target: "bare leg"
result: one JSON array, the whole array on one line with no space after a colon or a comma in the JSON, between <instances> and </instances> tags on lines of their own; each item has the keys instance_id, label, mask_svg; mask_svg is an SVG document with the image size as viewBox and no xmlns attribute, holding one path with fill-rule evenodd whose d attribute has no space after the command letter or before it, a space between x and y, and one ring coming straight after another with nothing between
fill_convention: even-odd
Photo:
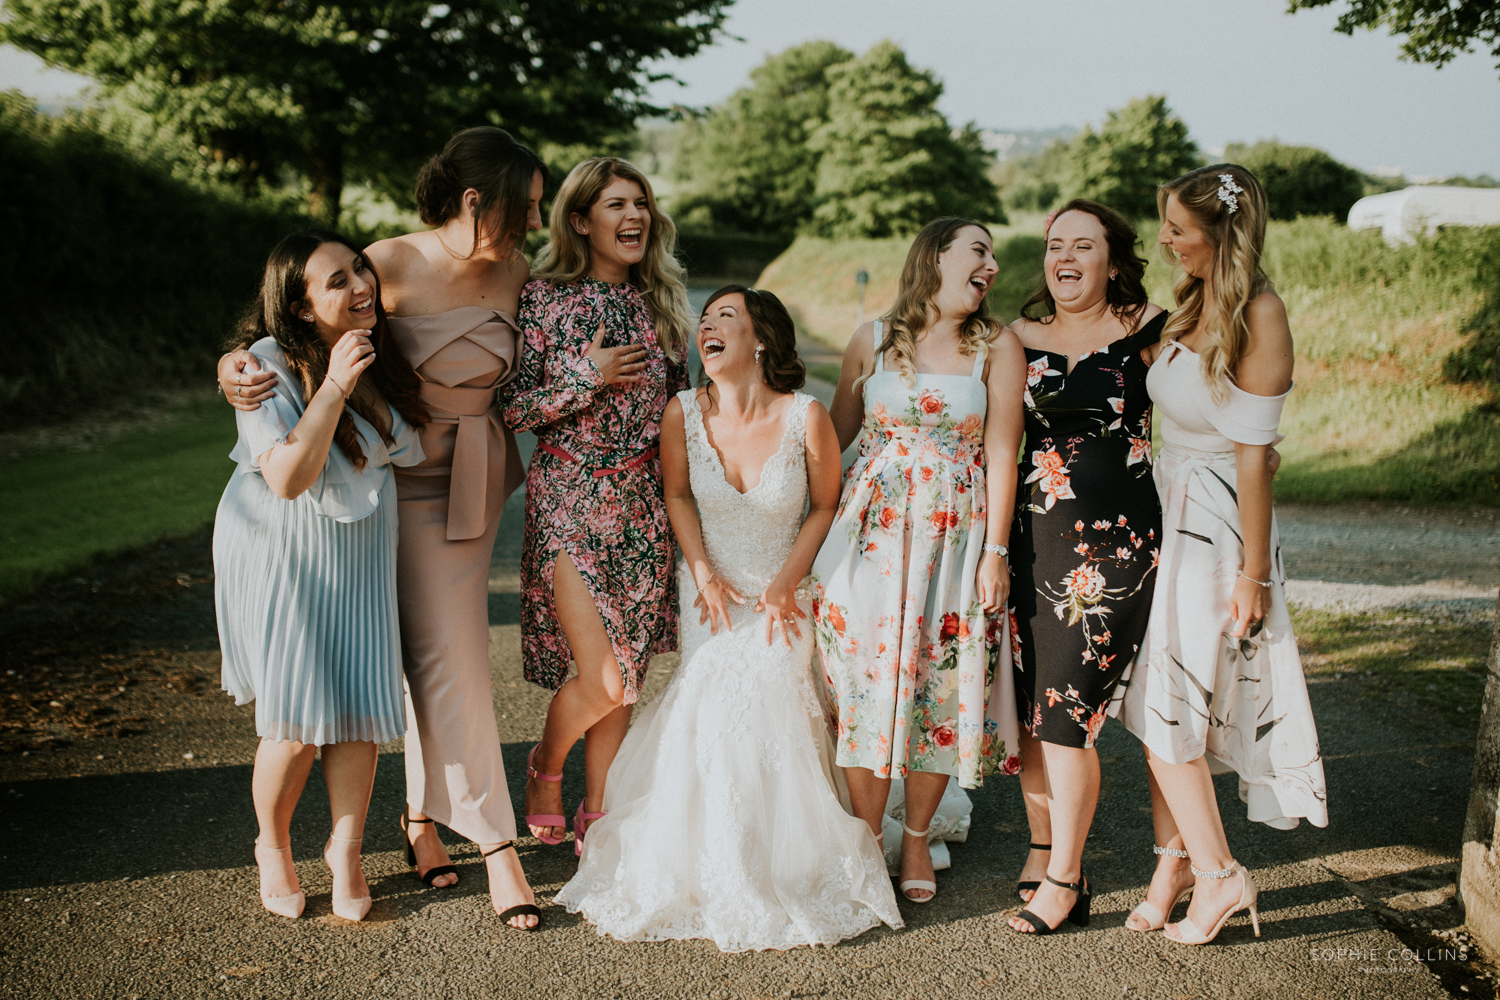
<instances>
[{"instance_id":1,"label":"bare leg","mask_svg":"<svg viewBox=\"0 0 1500 1000\"><path fill-rule=\"evenodd\" d=\"M259 828L258 845L279 849L289 847L289 827L294 809L304 788L316 755L316 747L298 742L262 740L257 749L252 778L252 795ZM263 896L293 896L301 889L289 853L280 853L274 867L261 866L260 875ZM268 865L273 856L266 852Z\"/></svg>"},{"instance_id":2,"label":"bare leg","mask_svg":"<svg viewBox=\"0 0 1500 1000\"><path fill-rule=\"evenodd\" d=\"M1188 860L1168 855L1159 855L1146 900L1170 920L1171 916L1170 908L1174 905L1180 893L1193 885L1195 880L1191 873ZM1183 850L1182 838L1158 783L1153 769L1148 766L1148 783L1152 805L1153 826L1156 846ZM1148 920L1137 914L1132 914L1126 921L1127 926L1136 930L1149 930ZM1146 750L1148 762L1152 754Z\"/></svg>"},{"instance_id":3,"label":"bare leg","mask_svg":"<svg viewBox=\"0 0 1500 1000\"><path fill-rule=\"evenodd\" d=\"M322 746L323 771L329 797L333 836L341 839L331 841L326 855L334 876L334 897L357 898L370 894L360 863L361 844L376 768L378 749L375 743L367 741L352 741Z\"/></svg>"},{"instance_id":4,"label":"bare leg","mask_svg":"<svg viewBox=\"0 0 1500 1000\"><path fill-rule=\"evenodd\" d=\"M1045 757L1048 807L1051 821L1052 847L1046 873L1051 878L1064 883L1077 883L1081 877L1081 858L1097 804L1100 778L1098 758L1095 750L1064 746L1038 741ZM1026 907L1053 928L1060 924L1077 900L1077 894L1044 881ZM1008 923L1017 930L1035 930L1031 923L1014 916Z\"/></svg>"},{"instance_id":5,"label":"bare leg","mask_svg":"<svg viewBox=\"0 0 1500 1000\"><path fill-rule=\"evenodd\" d=\"M905 803L905 825L913 830L927 831L950 779L948 774L909 771L904 783ZM902 880L913 879L935 881L928 839L924 837L913 837L903 832L901 874ZM916 901L930 898L935 894L927 889L912 888L904 891L907 898Z\"/></svg>"},{"instance_id":6,"label":"bare leg","mask_svg":"<svg viewBox=\"0 0 1500 1000\"><path fill-rule=\"evenodd\" d=\"M1046 758L1040 742L1036 740L1023 728L1019 735L1019 750L1023 765L1020 780L1029 828L1030 843L1048 845L1052 843L1051 817L1047 794ZM1050 852L1031 849L1017 881L1042 881L1050 858ZM1020 893L1023 900L1029 902L1033 894L1030 889Z\"/></svg>"},{"instance_id":7,"label":"bare leg","mask_svg":"<svg viewBox=\"0 0 1500 1000\"><path fill-rule=\"evenodd\" d=\"M1201 870L1210 871L1228 869L1233 860L1222 825L1211 775L1205 757L1183 764L1170 764L1148 753L1148 763L1193 864ZM1193 925L1201 929L1211 929L1222 915L1237 903L1244 886L1240 878L1200 879L1196 879L1188 916Z\"/></svg>"},{"instance_id":8,"label":"bare leg","mask_svg":"<svg viewBox=\"0 0 1500 1000\"><path fill-rule=\"evenodd\" d=\"M865 821L877 839L881 836L885 811L889 795L891 781L890 777L877 777L871 769L857 767L847 767L844 772L850 796L851 808L855 816Z\"/></svg>"},{"instance_id":9,"label":"bare leg","mask_svg":"<svg viewBox=\"0 0 1500 1000\"><path fill-rule=\"evenodd\" d=\"M577 665L577 674L562 685L550 704L543 736L535 755L535 766L543 773L560 774L569 751L581 737L590 736L586 749L588 797L595 806L602 802L605 776L629 724L629 709L624 704L624 685L619 666L593 596L565 550L558 555L554 571L554 606ZM526 791L526 813L565 815L559 783L530 779ZM533 834L560 837L566 830L556 827L532 827Z\"/></svg>"}]
</instances>

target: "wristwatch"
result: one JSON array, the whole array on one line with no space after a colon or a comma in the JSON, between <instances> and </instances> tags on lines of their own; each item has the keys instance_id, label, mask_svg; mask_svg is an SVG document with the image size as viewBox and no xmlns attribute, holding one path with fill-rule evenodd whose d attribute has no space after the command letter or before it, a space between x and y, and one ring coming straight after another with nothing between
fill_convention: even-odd
<instances>
[{"instance_id":1,"label":"wristwatch","mask_svg":"<svg viewBox=\"0 0 1500 1000\"><path fill-rule=\"evenodd\" d=\"M1008 549L1005 545L997 544L987 543L983 545L983 552L997 554L1008 560Z\"/></svg>"}]
</instances>

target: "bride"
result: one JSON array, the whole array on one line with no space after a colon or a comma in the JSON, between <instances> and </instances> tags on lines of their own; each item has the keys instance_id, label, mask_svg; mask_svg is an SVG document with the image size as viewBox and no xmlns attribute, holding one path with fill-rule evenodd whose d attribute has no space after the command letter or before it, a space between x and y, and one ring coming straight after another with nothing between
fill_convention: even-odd
<instances>
[{"instance_id":1,"label":"bride","mask_svg":"<svg viewBox=\"0 0 1500 1000\"><path fill-rule=\"evenodd\" d=\"M727 952L837 943L881 924L903 927L880 849L867 824L845 813L835 792L830 744L812 677L813 638L802 583L833 520L840 486L840 453L833 424L823 405L801 391L805 369L796 354L793 323L772 294L732 284L711 296L699 324L698 348L710 386L679 393L666 408L660 444L667 508L683 557L678 570L680 600L700 612L681 616L681 665L662 693L642 711L608 773L603 817L587 829L578 873L555 898L571 912L582 912L603 933L625 941L707 938Z\"/></svg>"}]
</instances>

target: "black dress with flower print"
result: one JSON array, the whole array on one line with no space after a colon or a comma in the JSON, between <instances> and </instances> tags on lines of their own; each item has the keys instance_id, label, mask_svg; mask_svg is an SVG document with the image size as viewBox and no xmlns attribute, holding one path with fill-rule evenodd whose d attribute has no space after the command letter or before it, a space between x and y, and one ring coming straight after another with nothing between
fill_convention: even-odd
<instances>
[{"instance_id":1,"label":"black dress with flower print","mask_svg":"<svg viewBox=\"0 0 1500 1000\"><path fill-rule=\"evenodd\" d=\"M1020 723L1039 741L1083 748L1092 746L1105 719L1104 711L1114 687L1141 645L1149 618L1162 523L1157 491L1150 472L1151 403L1146 386L1147 365L1138 352L1157 342L1167 315L1162 313L1131 335L1079 359L1069 375L1066 355L1027 348L1026 437L1016 520L1011 539L1013 633L1019 638L1020 655L1014 659Z\"/></svg>"}]
</instances>

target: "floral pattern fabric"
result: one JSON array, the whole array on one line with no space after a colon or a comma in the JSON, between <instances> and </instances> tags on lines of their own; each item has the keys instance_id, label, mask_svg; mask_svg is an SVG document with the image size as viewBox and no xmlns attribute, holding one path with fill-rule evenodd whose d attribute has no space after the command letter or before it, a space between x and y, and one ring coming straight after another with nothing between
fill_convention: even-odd
<instances>
[{"instance_id":1,"label":"floral pattern fabric","mask_svg":"<svg viewBox=\"0 0 1500 1000\"><path fill-rule=\"evenodd\" d=\"M1161 536L1161 509L1150 473L1151 403L1146 387L1147 368L1138 351L1158 341L1165 312L1134 334L1080 358L1070 374L1066 355L1027 348L1026 437L1016 520L1012 533L1013 603L1020 653L1014 659L1021 724L1039 741L1084 748L1095 744L1113 689L1142 643L1149 618Z\"/></svg>"},{"instance_id":2,"label":"floral pattern fabric","mask_svg":"<svg viewBox=\"0 0 1500 1000\"><path fill-rule=\"evenodd\" d=\"M866 767L879 776L904 776L911 770L956 775L964 788L978 787L985 774L1019 770L1009 666L1010 647L1006 617L987 618L980 605L974 582L985 534L986 498L983 433L987 399L980 358L972 376L916 375L912 388L880 364L864 385L865 415L858 457L847 473L836 519L813 567L816 584L813 618L840 767ZM1006 661L994 691L990 688L1002 657Z\"/></svg>"},{"instance_id":3,"label":"floral pattern fabric","mask_svg":"<svg viewBox=\"0 0 1500 1000\"><path fill-rule=\"evenodd\" d=\"M636 288L584 278L564 286L534 280L524 288L518 317L524 340L518 376L503 389L505 422L515 430L535 430L539 441L526 478L526 510L521 572L521 616L524 675L530 681L556 691L566 680L572 655L553 604L553 576L558 553L565 550L593 595L621 670L627 704L634 703L652 655L677 648L677 599L673 569L675 544L664 503L658 447L661 417L672 395L688 386L687 363L671 360L660 347L647 305ZM607 385L586 353L602 322L606 331L604 347L644 343L647 365L638 383Z\"/></svg>"}]
</instances>

